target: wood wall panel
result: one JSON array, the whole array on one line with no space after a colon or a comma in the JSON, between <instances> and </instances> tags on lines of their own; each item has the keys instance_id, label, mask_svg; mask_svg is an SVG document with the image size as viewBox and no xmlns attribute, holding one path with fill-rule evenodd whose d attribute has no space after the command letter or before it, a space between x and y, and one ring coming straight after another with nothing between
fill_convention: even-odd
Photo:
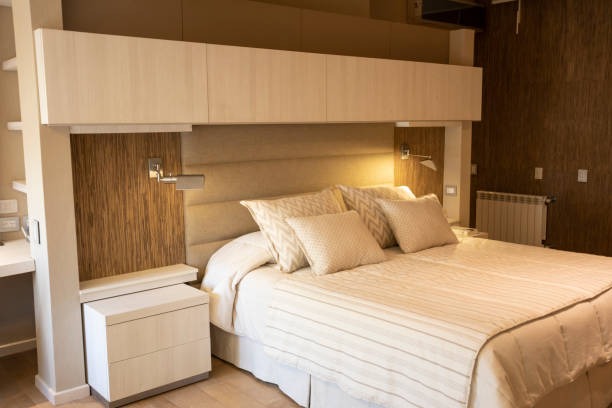
<instances>
[{"instance_id":1,"label":"wood wall panel","mask_svg":"<svg viewBox=\"0 0 612 408\"><path fill-rule=\"evenodd\" d=\"M62 0L63 27L68 30L142 37L176 40L182 40L182 0Z\"/></svg>"},{"instance_id":2,"label":"wood wall panel","mask_svg":"<svg viewBox=\"0 0 612 408\"><path fill-rule=\"evenodd\" d=\"M264 1L233 0L63 0L64 28L68 30L169 39L217 44L358 56L388 58L440 63L448 63L449 36L448 30L411 24L403 24L382 20L369 17L369 0L268 0ZM384 13L396 13L395 5Z\"/></svg>"},{"instance_id":3,"label":"wood wall panel","mask_svg":"<svg viewBox=\"0 0 612 408\"><path fill-rule=\"evenodd\" d=\"M183 0L183 40L209 43L289 50L300 50L300 32L301 20L300 9L296 8L243 0Z\"/></svg>"},{"instance_id":4,"label":"wood wall panel","mask_svg":"<svg viewBox=\"0 0 612 408\"><path fill-rule=\"evenodd\" d=\"M148 179L147 160L151 157L162 157L165 172L180 173L181 167L180 134L176 133L159 134L89 134L71 135L75 204L80 281L184 262L185 258L183 209L183 193L170 184L159 184L153 179Z\"/></svg>"},{"instance_id":5,"label":"wood wall panel","mask_svg":"<svg viewBox=\"0 0 612 408\"><path fill-rule=\"evenodd\" d=\"M442 203L443 198L444 154L445 128L441 127L430 128L420 127L415 128L405 127L399 128L395 128L394 147L394 161L395 185L406 185L413 191L415 195L419 196L431 193L435 193ZM435 171L420 164L421 158L410 158L405 160L401 160L400 145L405 143L409 146L411 153L422 155L431 155L434 162L438 170Z\"/></svg>"},{"instance_id":6,"label":"wood wall panel","mask_svg":"<svg viewBox=\"0 0 612 408\"><path fill-rule=\"evenodd\" d=\"M258 0L256 1L274 4L323 11L341 14L352 15L366 17L370 17L370 0Z\"/></svg>"},{"instance_id":7,"label":"wood wall panel","mask_svg":"<svg viewBox=\"0 0 612 408\"><path fill-rule=\"evenodd\" d=\"M475 221L475 190L492 190L519 193L553 195L559 200L549 208L547 243L556 248L612 256L612 105L609 100L612 90L610 51L612 47L612 8L609 0L595 0L587 2L579 0L552 1L533 0L524 2L519 35L515 34L515 5L511 3L489 7L487 11L488 30L476 35L476 64L484 67L483 122L474 124L472 161L478 165L478 175L472 179L472 225ZM588 169L588 183L577 183L578 168ZM544 180L534 180L534 167L543 167Z\"/></svg>"},{"instance_id":8,"label":"wood wall panel","mask_svg":"<svg viewBox=\"0 0 612 408\"><path fill-rule=\"evenodd\" d=\"M435 28L401 23L391 23L390 36L389 54L388 58L395 59L425 62L448 63L449 53L449 32Z\"/></svg>"},{"instance_id":9,"label":"wood wall panel","mask_svg":"<svg viewBox=\"0 0 612 408\"><path fill-rule=\"evenodd\" d=\"M302 50L312 52L331 54L341 54L368 57L389 58L390 32L391 22L360 17L335 14L311 10L302 10Z\"/></svg>"}]
</instances>

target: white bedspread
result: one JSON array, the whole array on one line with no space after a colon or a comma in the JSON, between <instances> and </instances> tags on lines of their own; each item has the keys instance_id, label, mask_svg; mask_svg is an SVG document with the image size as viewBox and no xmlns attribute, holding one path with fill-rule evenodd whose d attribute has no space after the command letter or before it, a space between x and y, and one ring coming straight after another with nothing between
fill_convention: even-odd
<instances>
[{"instance_id":1,"label":"white bedspread","mask_svg":"<svg viewBox=\"0 0 612 408\"><path fill-rule=\"evenodd\" d=\"M566 384L591 367L612 360L612 259L477 239L466 239L460 244L431 249L411 255L395 255L387 262L320 277L301 275L279 280L268 313L264 343L267 352L279 361L306 371L322 379L336 383L350 395L384 406L455 407L530 407L551 390ZM493 336L496 347L483 347ZM478 381L470 391L474 370ZM524 324L536 320L538 324Z\"/></svg>"}]
</instances>

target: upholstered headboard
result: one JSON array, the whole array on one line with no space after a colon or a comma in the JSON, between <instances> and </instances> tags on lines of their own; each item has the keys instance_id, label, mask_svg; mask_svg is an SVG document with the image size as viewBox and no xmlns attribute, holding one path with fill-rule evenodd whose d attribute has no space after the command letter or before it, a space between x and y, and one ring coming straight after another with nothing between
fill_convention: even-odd
<instances>
[{"instance_id":1,"label":"upholstered headboard","mask_svg":"<svg viewBox=\"0 0 612 408\"><path fill-rule=\"evenodd\" d=\"M393 166L393 124L328 124L324 125L243 125L194 127L193 132L182 134L182 164L184 173L202 173L206 175L205 189L188 191L184 195L187 263L200 268L200 279L207 262L214 251L233 238L258 229L247 209L238 204L240 200L272 197L317 191L335 184L364 185L392 184L394 175Z\"/></svg>"}]
</instances>

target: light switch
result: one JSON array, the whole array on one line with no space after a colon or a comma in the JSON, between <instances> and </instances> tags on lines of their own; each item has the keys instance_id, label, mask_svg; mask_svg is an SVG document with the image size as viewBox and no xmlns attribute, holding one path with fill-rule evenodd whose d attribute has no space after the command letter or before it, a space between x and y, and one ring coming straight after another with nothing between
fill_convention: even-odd
<instances>
[{"instance_id":1,"label":"light switch","mask_svg":"<svg viewBox=\"0 0 612 408\"><path fill-rule=\"evenodd\" d=\"M0 214L6 214L17 213L18 211L18 207L17 200L15 199L11 199L9 200L0 200Z\"/></svg>"},{"instance_id":2,"label":"light switch","mask_svg":"<svg viewBox=\"0 0 612 408\"><path fill-rule=\"evenodd\" d=\"M586 169L578 169L578 175L577 180L578 182L587 183L588 177L588 170Z\"/></svg>"},{"instance_id":3,"label":"light switch","mask_svg":"<svg viewBox=\"0 0 612 408\"><path fill-rule=\"evenodd\" d=\"M541 167L535 167L534 179L538 180L542 180L543 178L543 168Z\"/></svg>"},{"instance_id":4,"label":"light switch","mask_svg":"<svg viewBox=\"0 0 612 408\"><path fill-rule=\"evenodd\" d=\"M19 217L7 217L5 218L0 218L0 232L6 232L19 231L20 229Z\"/></svg>"},{"instance_id":5,"label":"light switch","mask_svg":"<svg viewBox=\"0 0 612 408\"><path fill-rule=\"evenodd\" d=\"M446 185L445 188L445 195L448 196L456 196L457 194L457 186L455 185Z\"/></svg>"},{"instance_id":6,"label":"light switch","mask_svg":"<svg viewBox=\"0 0 612 408\"><path fill-rule=\"evenodd\" d=\"M477 175L477 164L473 163L471 165L471 175Z\"/></svg>"}]
</instances>

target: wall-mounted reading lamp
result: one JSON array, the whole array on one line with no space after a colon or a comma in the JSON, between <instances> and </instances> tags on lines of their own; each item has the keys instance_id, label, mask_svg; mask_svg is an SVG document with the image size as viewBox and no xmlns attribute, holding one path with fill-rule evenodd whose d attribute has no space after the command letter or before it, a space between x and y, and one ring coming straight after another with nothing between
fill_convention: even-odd
<instances>
[{"instance_id":1,"label":"wall-mounted reading lamp","mask_svg":"<svg viewBox=\"0 0 612 408\"><path fill-rule=\"evenodd\" d=\"M171 172L168 176L164 176L161 158L150 158L148 162L149 178L156 178L159 183L175 184L177 190L187 190L202 189L204 185L204 175L172 175Z\"/></svg>"},{"instance_id":2,"label":"wall-mounted reading lamp","mask_svg":"<svg viewBox=\"0 0 612 408\"><path fill-rule=\"evenodd\" d=\"M412 157L426 159L421 161L420 160L420 164L433 170L433 171L437 171L437 168L430 155L421 155L411 154L409 148L407 144L401 144L400 147L401 159L406 160Z\"/></svg>"}]
</instances>

